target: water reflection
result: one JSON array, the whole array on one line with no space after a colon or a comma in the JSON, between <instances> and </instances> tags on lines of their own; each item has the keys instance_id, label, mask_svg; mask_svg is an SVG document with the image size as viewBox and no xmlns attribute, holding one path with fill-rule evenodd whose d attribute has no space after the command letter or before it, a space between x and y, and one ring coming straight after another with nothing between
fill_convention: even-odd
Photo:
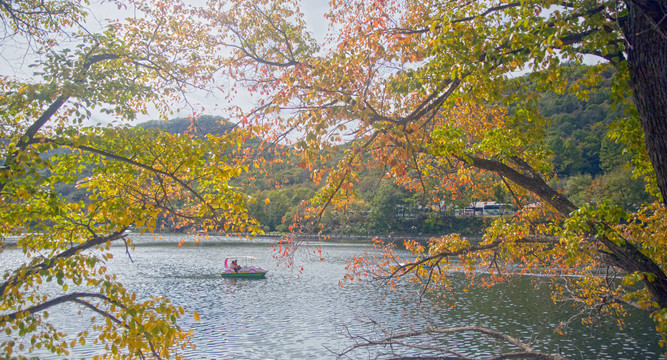
<instances>
[{"instance_id":1,"label":"water reflection","mask_svg":"<svg viewBox=\"0 0 667 360\"><path fill-rule=\"evenodd\" d=\"M532 343L535 348L545 352L554 352L559 348L562 353L576 359L634 359L659 358L660 349L650 319L638 316L630 318L626 329L620 331L611 320L592 327L573 326L565 336L554 334L555 325L560 321L568 319L574 311L570 306L554 306L545 290L536 291L530 278L521 278L516 281L489 289L474 288L464 296L454 295L445 303L428 298L420 304L416 301L421 288L408 284L394 293L356 282L343 288L337 284L343 275L346 260L369 249L370 245L350 244L323 245L325 262L304 252L295 260L305 268L303 272L276 267L269 241L244 242L231 238L212 238L195 245L176 247L180 237L164 236L160 242L148 237L137 237L137 246L130 261L120 246L108 267L117 273L126 286L141 296L166 295L175 303L200 314L200 321L195 321L191 315L184 318L181 325L195 331L196 350L189 350L185 353L193 359L334 359L335 355L327 349L338 351L351 344L345 333L368 334L373 328L363 320L373 318L396 332L426 326L448 327L474 325L492 328ZM270 270L265 279L257 280L220 278L224 259L228 255L257 257L256 263ZM440 340L458 350L490 355L494 353L498 344L490 341L480 342L477 336L464 335ZM51 317L62 317L62 330L71 332L90 327L89 316L77 316L64 309ZM74 348L72 358L89 357L100 352L99 347ZM466 278L460 277L454 284L455 290L464 284ZM352 358L367 358L367 353L357 353Z\"/></svg>"}]
</instances>

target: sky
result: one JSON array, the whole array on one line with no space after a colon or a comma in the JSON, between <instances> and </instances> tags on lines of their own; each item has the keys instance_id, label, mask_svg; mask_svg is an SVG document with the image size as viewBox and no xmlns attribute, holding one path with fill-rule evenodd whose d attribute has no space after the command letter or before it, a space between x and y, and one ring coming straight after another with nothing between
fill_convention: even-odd
<instances>
[{"instance_id":1,"label":"sky","mask_svg":"<svg viewBox=\"0 0 667 360\"><path fill-rule=\"evenodd\" d=\"M0 36L0 72L0 76L14 76L24 79L32 77L35 69L30 67L37 59L34 53L29 48L25 41ZM301 0L301 9L304 13L308 28L314 38L320 41L324 38L328 25L324 15L328 8L328 0ZM119 10L113 1L106 0L101 2L91 2L90 9L90 16L85 26L89 31L94 32L102 29L107 18L121 18L133 15L133 9ZM229 104L224 104L225 100L213 93L194 92L188 96L188 101L198 108L203 107L201 114L214 115ZM107 123L113 120L106 115L94 113L90 121L90 125ZM139 116L135 123L158 119L158 111L152 111L148 114ZM246 104L234 104L248 107L252 105L249 97L240 97L239 101ZM175 111L174 117L187 117L191 115L189 108L179 113ZM184 0L194 5L202 2L197 0Z\"/></svg>"},{"instance_id":2,"label":"sky","mask_svg":"<svg viewBox=\"0 0 667 360\"><path fill-rule=\"evenodd\" d=\"M301 10L304 14L308 30L315 39L320 43L323 41L328 29L328 23L324 16L329 7L328 0L301 0ZM200 93L192 93L188 100L195 104L205 106L204 115L216 115L230 104L225 104L225 99L219 97L214 93ZM241 95L237 98L239 103L233 105L242 105L249 109L255 105L250 95ZM149 115L142 117L141 121L154 120L157 116ZM176 114L175 117L186 116L190 116L187 108L182 115Z\"/></svg>"},{"instance_id":3,"label":"sky","mask_svg":"<svg viewBox=\"0 0 667 360\"><path fill-rule=\"evenodd\" d=\"M29 78L35 69L29 67L35 60L34 56L28 49L26 44L11 38L3 37L0 32L0 75L15 76L22 78ZM328 23L324 16L329 7L328 0L301 0L301 9L304 14L308 29L316 40L322 44L328 29ZM129 8L123 11L119 11L113 0L94 0L90 7L91 15L86 27L93 31L102 29L105 18L121 18L133 15L133 8ZM229 105L220 94L200 92L189 94L188 99L198 110L200 114L213 115L221 114L223 109ZM247 95L240 95L234 105L240 105L246 108L251 108L253 104L252 98ZM105 114L94 114L89 124L108 123L111 119ZM135 123L153 120L159 117L157 111L151 111L148 115L139 115ZM191 117L190 109L183 107L183 111L174 113L173 117ZM183 0L188 1L193 5L200 4L205 0ZM586 63L595 63L601 61L596 58L586 59ZM514 76L522 76L525 72L519 71Z\"/></svg>"},{"instance_id":4,"label":"sky","mask_svg":"<svg viewBox=\"0 0 667 360\"><path fill-rule=\"evenodd\" d=\"M328 27L328 23L324 16L329 6L329 0L301 0L301 10L304 14L308 30L315 39L320 43L324 40ZM218 97L215 93L211 93L195 92L190 95L189 100L193 105L200 106L204 106L204 110L202 111L202 115L216 115L229 105L225 101L222 97ZM237 99L236 105L241 105L248 109L252 108L254 105L251 95L240 95ZM149 114L140 118L137 122L157 119L157 116ZM186 117L190 116L189 109L184 109L184 111L173 116L175 117Z\"/></svg>"}]
</instances>

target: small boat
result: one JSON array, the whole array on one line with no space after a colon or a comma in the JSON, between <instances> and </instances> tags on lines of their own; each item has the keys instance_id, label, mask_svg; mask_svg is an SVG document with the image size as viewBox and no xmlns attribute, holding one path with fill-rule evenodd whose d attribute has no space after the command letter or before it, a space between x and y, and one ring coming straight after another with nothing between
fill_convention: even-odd
<instances>
[{"instance_id":1,"label":"small boat","mask_svg":"<svg viewBox=\"0 0 667 360\"><path fill-rule=\"evenodd\" d=\"M235 257L229 257L225 259L224 265L225 269L221 274L222 278L236 278L259 279L264 278L268 271L260 267L252 265L252 261L257 259L250 256L239 256Z\"/></svg>"}]
</instances>

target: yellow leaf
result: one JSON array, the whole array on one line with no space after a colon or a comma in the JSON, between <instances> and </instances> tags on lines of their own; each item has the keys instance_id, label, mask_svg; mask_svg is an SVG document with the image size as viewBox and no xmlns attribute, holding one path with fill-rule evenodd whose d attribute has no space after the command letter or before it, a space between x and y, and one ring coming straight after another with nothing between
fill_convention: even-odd
<instances>
[{"instance_id":1,"label":"yellow leaf","mask_svg":"<svg viewBox=\"0 0 667 360\"><path fill-rule=\"evenodd\" d=\"M200 316L198 312L195 311L194 314L194 318L197 322L198 321L200 320Z\"/></svg>"}]
</instances>

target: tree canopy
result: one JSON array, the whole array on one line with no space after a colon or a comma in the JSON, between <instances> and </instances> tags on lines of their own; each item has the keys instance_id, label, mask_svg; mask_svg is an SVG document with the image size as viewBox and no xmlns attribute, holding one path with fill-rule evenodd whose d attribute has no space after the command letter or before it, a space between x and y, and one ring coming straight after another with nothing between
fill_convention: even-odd
<instances>
[{"instance_id":1,"label":"tree canopy","mask_svg":"<svg viewBox=\"0 0 667 360\"><path fill-rule=\"evenodd\" d=\"M27 44L25 61L35 61L31 78L4 74L0 79L0 251L5 266L0 283L0 330L3 334L0 350L9 358L24 358L35 349L67 357L71 348L93 342L106 351L105 358L180 358L179 349L190 345L191 332L181 328L177 322L187 311L160 296L140 297L125 288L105 266L112 255L111 242L123 242L129 250L132 246L128 230L156 232L162 218L177 226L234 233L259 231L256 222L246 214L248 197L229 183L246 170L240 146L251 134L238 130L198 137L124 125L155 107L166 117L191 89L207 87L215 70L207 40L208 29L190 17L192 11L179 2L132 2L134 17L107 21L99 33L84 27L89 16L85 1L3 1L0 9L5 41ZM93 327L66 335L48 316L62 304L78 308L82 316L89 316ZM7 246L19 247L24 256L13 262L4 251ZM62 187L76 187L76 196L63 196ZM103 119L112 125L93 125Z\"/></svg>"},{"instance_id":2,"label":"tree canopy","mask_svg":"<svg viewBox=\"0 0 667 360\"><path fill-rule=\"evenodd\" d=\"M263 98L263 108L247 117L248 122L278 124L279 137L290 131L299 135L294 145L301 151L302 166L309 167L322 156L322 150L338 149L343 141L351 144L335 167L313 173L314 179L325 183L301 217L299 231L309 231L327 209L344 209L351 204L360 169L374 168L407 190L421 191L434 204L450 201L465 192L490 197L497 184L505 187L520 211L514 218L498 220L486 230L482 242L475 243L454 233L432 238L427 244L406 243L416 257L407 261L388 255L375 264L361 258L351 264L351 278L365 274L389 281L412 276L429 287L445 283L448 270L461 269L474 276L480 267L492 272L491 283L515 274L532 273L546 274L554 278L554 299L579 302L584 318L588 311L620 314L628 305L651 312L659 331L667 335L667 279L664 260L666 177L665 167L666 31L665 6L661 1L493 1L489 2L437 1L380 1L334 0L327 15L331 24L325 47L302 50L311 41L299 23L271 4L257 4L226 24L240 34L232 61L236 68L252 68L239 77L252 92ZM551 149L545 138L550 125L537 106L543 91L566 93L588 102L592 91L612 73L610 99L623 112L606 134L634 154L631 163L635 176L645 176L647 193L660 200L639 205L638 210L630 213L602 199L578 206L549 183L561 169L553 167L559 155L578 161L569 143ZM592 64L584 75L573 81L568 63L586 63ZM263 34L269 28L276 36L249 37L246 33Z\"/></svg>"},{"instance_id":3,"label":"tree canopy","mask_svg":"<svg viewBox=\"0 0 667 360\"><path fill-rule=\"evenodd\" d=\"M15 235L28 260L3 275L0 326L14 338L0 344L9 355L16 349L42 347L63 355L69 346L55 327L46 325L48 307L70 301L101 315L98 338L115 357L162 356L187 342L188 336L175 323L184 312L164 299L137 299L104 271L109 242L125 238L124 231L131 223L152 230L161 216L172 217L182 224L227 231L258 230L246 213L247 197L229 183L254 160L257 167L282 159L257 157L267 146L291 141L301 157L295 162L323 186L295 216L294 232L317 232L317 222L328 211L354 208L360 170L373 169L405 191L420 192L434 207L461 200L462 193L491 198L503 186L519 212L513 217L500 219L487 228L480 243L452 233L433 237L427 243L405 242L413 258L397 259L389 245L377 244L387 252L377 260L362 257L351 261L349 279L367 276L392 283L406 277L423 282L425 291L447 283L448 270L463 270L486 286L518 274L537 273L554 279L553 300L579 302L583 318L592 313L622 314L629 305L651 313L661 334L667 335L667 276L665 272L665 202L667 198L667 105L667 26L664 3L653 0L601 1L464 1L332 0L327 15L331 30L321 47L308 32L297 0L212 0L199 9L176 1L131 2L140 15L112 21L98 33L81 26L87 15L86 3L66 1L3 3L0 9L8 38L26 38L39 53L34 80L2 77L2 166L0 170L1 218L4 236ZM548 142L550 124L537 105L546 90L588 101L598 84L609 81L611 105L623 113L609 128L608 137L628 149L634 174L646 179L646 193L660 200L639 204L629 212L598 197L594 203L575 202L552 185L562 171L575 172L585 154L566 141L561 144ZM250 95L256 108L230 106L224 117L236 120L238 131L199 138L151 130L83 126L97 113L107 114L119 120L131 120L155 106L165 117L189 90L215 86L230 103L238 94ZM75 184L86 192L81 199L67 199L52 189L61 184ZM248 130L267 140L253 149L241 148ZM570 77L571 65L593 63L581 77ZM62 293L40 292L41 284L55 281ZM585 115L594 118L599 112L593 107ZM25 333L33 334L26 344L20 340ZM276 194L276 209L284 200ZM600 165L612 166L608 156Z\"/></svg>"}]
</instances>

